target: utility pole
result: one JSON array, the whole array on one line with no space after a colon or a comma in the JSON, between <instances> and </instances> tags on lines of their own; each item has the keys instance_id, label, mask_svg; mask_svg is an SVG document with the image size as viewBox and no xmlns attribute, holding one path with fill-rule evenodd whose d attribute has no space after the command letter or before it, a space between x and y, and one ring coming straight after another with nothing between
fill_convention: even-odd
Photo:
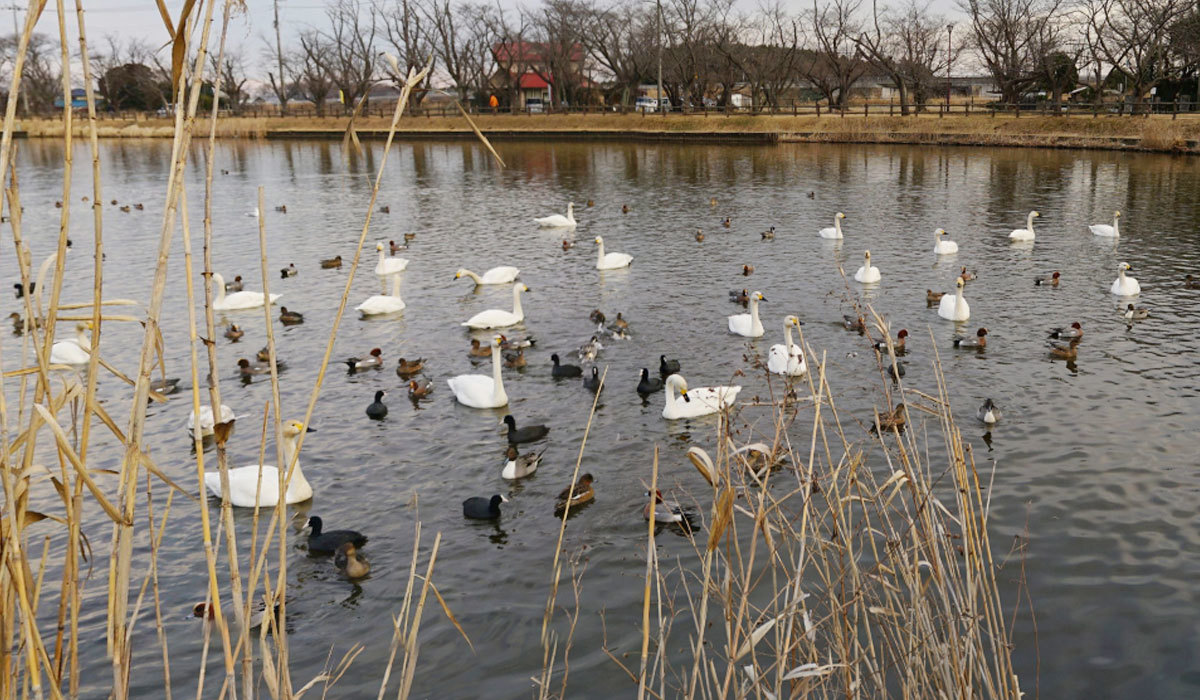
<instances>
[{"instance_id":1,"label":"utility pole","mask_svg":"<svg viewBox=\"0 0 1200 700\"><path fill-rule=\"evenodd\" d=\"M947 26L948 33L947 54L946 94L946 107L947 113L949 113L951 96L951 74L952 52L952 31L955 25L954 23L949 23Z\"/></svg>"},{"instance_id":2,"label":"utility pole","mask_svg":"<svg viewBox=\"0 0 1200 700\"><path fill-rule=\"evenodd\" d=\"M4 7L3 9L8 9L12 11L14 32L13 37L13 49L16 50L21 34L19 27L17 14L19 10L24 9L15 4ZM28 101L28 94L26 90L22 90L21 94L22 110L24 115L28 116L29 112Z\"/></svg>"},{"instance_id":3,"label":"utility pole","mask_svg":"<svg viewBox=\"0 0 1200 700\"><path fill-rule=\"evenodd\" d=\"M279 12L279 0L274 0L274 27L276 36L277 52L277 66L279 74L278 78L280 87L279 93L281 115L286 115L286 98L288 89L284 72L280 33Z\"/></svg>"},{"instance_id":4,"label":"utility pole","mask_svg":"<svg viewBox=\"0 0 1200 700\"><path fill-rule=\"evenodd\" d=\"M665 117L666 113L662 106L663 91L662 68L662 13L661 0L656 0L657 16L657 88L658 92L656 98L657 102L656 107Z\"/></svg>"}]
</instances>

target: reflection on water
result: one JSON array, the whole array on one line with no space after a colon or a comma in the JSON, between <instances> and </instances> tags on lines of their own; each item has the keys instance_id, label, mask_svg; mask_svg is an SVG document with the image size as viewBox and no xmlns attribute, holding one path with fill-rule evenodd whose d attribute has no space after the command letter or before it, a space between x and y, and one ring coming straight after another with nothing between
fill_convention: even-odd
<instances>
[{"instance_id":1,"label":"reflection on water","mask_svg":"<svg viewBox=\"0 0 1200 700\"><path fill-rule=\"evenodd\" d=\"M909 329L906 385L930 392L935 342L962 425L989 475L996 558L1005 561L1006 542L1027 526L1032 540L1025 562L1036 607L1045 697L1195 696L1200 538L1195 529L1197 362L1200 291L1182 289L1183 274L1200 271L1200 164L1182 157L1072 151L807 145L767 147L623 144L498 144L505 170L471 142L395 145L371 230L371 242L415 233L401 292L409 307L389 319L344 319L334 360L384 348L384 368L346 376L337 364L327 378L302 460L317 497L295 510L368 533L372 576L357 586L340 578L328 558L308 558L298 543L288 568L294 675L304 683L354 642L367 647L338 689L348 697L373 692L386 661L393 614L403 593L415 519L443 535L437 586L476 645L472 656L451 624L437 614L426 615L415 695L458 696L525 697L542 660L539 635L558 527L552 502L573 471L593 395L576 382L549 380L549 354L571 352L592 334L591 309L629 318L633 340L612 342L599 359L610 371L580 469L597 474L597 501L568 522L566 548L587 548L588 566L571 670L572 696L608 696L627 679L599 650L604 610L610 647L628 651L640 636L642 506L654 445L660 447L660 484L696 486L686 448L712 443L713 427L704 420L665 424L660 393L643 402L634 391L640 367L654 367L660 354L680 358L693 385L723 383L745 367L743 398L769 395L746 359L780 341L784 315L801 317L807 341L830 358L828 373L844 416L869 416L881 379L867 340L840 327L860 286L839 278L838 266L855 269L866 247L884 276L868 296L895 328ZM213 212L215 269L260 289L256 221L241 215L255 206L257 185L266 187L269 271L294 260L301 274L269 282L288 307L306 314L304 325L275 328L281 358L290 364L280 387L287 417L302 413L347 270L320 270L318 259L353 254L381 151L376 142L346 160L337 142L220 142ZM444 379L474 370L461 321L483 308L510 308L511 292L453 281L456 268L479 269L516 264L528 286L525 329L538 339L524 371L504 370L511 410L521 422L551 425L545 459L536 476L514 486L501 480L504 411L475 411L455 404ZM171 144L163 141L116 140L102 143L106 199L145 203L143 212L105 207L106 298L147 298ZM241 417L229 447L234 465L254 463L268 383L237 383L236 362L265 343L262 314L254 311L217 314L247 329L240 344L219 340L224 399ZM37 264L56 236L62 153L56 144L30 140L19 151L25 230ZM167 609L185 611L205 593L196 504L176 499L160 554L160 592ZM194 485L185 394L150 406L147 434L153 457L179 482ZM84 695L100 695L108 685L104 646L104 575L96 572L86 584ZM176 241L163 320L168 375L189 375L181 246ZM90 209L75 196L65 301L90 299ZM193 620L169 613L166 621L177 693L194 684L201 634ZM766 338L751 341L727 335L728 289L763 290ZM924 302L924 289L948 291L963 264L980 275L965 288L973 316L965 325L942 321ZM1122 259L1132 263L1151 317L1127 328L1108 289ZM138 627L135 693L154 696L162 678L152 622ZM425 357L435 393L411 411L393 367L398 357ZM128 373L135 367L140 325L107 323L103 340L106 358ZM1087 331L1074 363L1047 357L1046 329L1079 320ZM461 500L500 491L512 497L497 524L463 521ZM1034 686L1034 634L1026 616L1016 622L1014 646L1025 689ZM187 168L193 234L201 230L203 154L197 147ZM574 235L533 228L531 218L562 210L570 199L582 224ZM597 273L591 237L636 257L630 270ZM1013 246L1006 238L1032 208L1042 212L1035 245ZM951 338L982 325L990 329L987 352L954 352ZM380 290L369 245L350 305ZM100 391L114 416L129 411L123 387L105 374ZM1124 213L1119 241L1091 237L1085 225L1109 220L1115 208ZM1005 409L1005 421L989 430L971 418L985 396ZM390 389L388 420L373 424L363 412L378 388ZM115 468L119 450L102 436L91 452L95 468ZM686 538L663 537L661 555L694 562ZM960 252L934 260L932 231L950 231ZM817 238L836 210L847 213L842 242ZM999 576L1013 605L1018 566L1009 558ZM16 368L24 339L7 341L4 370ZM97 511L87 533L103 542L109 526ZM1060 269L1059 288L1036 287L1033 278ZM236 512L239 541L248 541L253 516ZM87 168L75 168L74 192L90 192ZM15 279L13 257L3 255L0 270ZM220 677L220 654L212 654L211 678ZM772 225L778 236L764 243L758 233ZM564 237L581 244L563 252Z\"/></svg>"}]
</instances>

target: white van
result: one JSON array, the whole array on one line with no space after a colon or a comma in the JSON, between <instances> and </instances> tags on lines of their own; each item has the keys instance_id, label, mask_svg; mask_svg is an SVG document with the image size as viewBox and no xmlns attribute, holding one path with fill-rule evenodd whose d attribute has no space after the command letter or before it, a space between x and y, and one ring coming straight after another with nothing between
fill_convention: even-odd
<instances>
[{"instance_id":1,"label":"white van","mask_svg":"<svg viewBox=\"0 0 1200 700\"><path fill-rule=\"evenodd\" d=\"M644 96L642 97L637 97L635 103L635 110L645 112L653 112L657 111L656 100L653 98Z\"/></svg>"}]
</instances>

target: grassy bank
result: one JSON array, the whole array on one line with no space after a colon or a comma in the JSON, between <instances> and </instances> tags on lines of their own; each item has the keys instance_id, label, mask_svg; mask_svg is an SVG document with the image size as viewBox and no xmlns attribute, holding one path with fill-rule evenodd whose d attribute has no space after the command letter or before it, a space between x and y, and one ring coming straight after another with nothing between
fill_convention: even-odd
<instances>
[{"instance_id":1,"label":"grassy bank","mask_svg":"<svg viewBox=\"0 0 1200 700\"><path fill-rule=\"evenodd\" d=\"M1200 153L1200 118L1188 114L1174 121L1170 117L1088 116L1059 117L995 115L897 117L853 115L839 116L733 116L596 114L592 115L483 115L476 117L479 128L500 138L519 138L533 131L541 139L560 131L565 138L668 135L672 138L719 137L725 134L763 134L772 140L850 143L898 143L1093 148L1171 152ZM306 137L339 136L347 126L348 118L251 118L230 117L218 119L217 136L227 138ZM132 120L99 120L97 127L100 138L170 138L173 133L173 121L166 119L140 119ZM402 119L399 132L429 136L471 133L462 118L418 117ZM62 137L62 121L47 119L27 119L17 126L29 137ZM388 124L383 118L359 118L355 127L362 132L386 132Z\"/></svg>"}]
</instances>

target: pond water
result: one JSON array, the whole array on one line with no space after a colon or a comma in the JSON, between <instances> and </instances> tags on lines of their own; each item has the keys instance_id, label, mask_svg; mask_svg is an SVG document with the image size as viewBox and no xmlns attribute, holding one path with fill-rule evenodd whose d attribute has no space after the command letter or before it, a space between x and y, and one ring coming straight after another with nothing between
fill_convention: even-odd
<instances>
[{"instance_id":1,"label":"pond water","mask_svg":"<svg viewBox=\"0 0 1200 700\"><path fill-rule=\"evenodd\" d=\"M1194 697L1200 693L1200 534L1196 526L1200 290L1184 289L1184 274L1200 274L1200 159L1086 151L818 145L497 144L509 167L502 170L474 143L400 143L390 158L379 201L391 214L376 214L350 306L379 291L372 244L415 232L401 291L409 307L399 316L363 321L347 310L334 360L383 348L384 370L349 375L336 363L328 373L301 459L317 497L291 511L321 515L328 526L365 530L373 574L356 586L339 577L328 559L310 558L296 538L288 576L293 676L300 685L356 642L367 647L335 691L345 697L376 693L405 584L415 519L443 537L434 580L475 645L474 655L438 609L426 611L414 695L418 697L526 697L543 661L539 638L558 526L551 504L572 471L593 396L577 382L550 379L550 353L569 354L592 334L591 309L629 318L633 339L612 342L597 361L609 374L581 467L596 474L597 501L569 521L565 550L587 552L580 618L571 659L571 697L607 697L630 692L626 676L600 649L630 652L639 648L645 528L640 511L654 447L662 448L662 484L696 486L695 472L683 456L689 445L711 446L712 422L669 424L661 418L662 394L643 403L634 392L639 367L654 367L660 353L679 358L692 386L727 381L748 353L781 341L783 316L796 313L814 350L826 353L841 412L865 422L879 395L879 377L867 341L840 326L852 295L863 293L893 326L910 330L907 386L933 393L931 333L963 428L983 469L997 470L990 494L995 555L1003 559L1014 535L1028 530L1027 570L1037 624L1023 608L1015 626L1015 654L1023 689L1050 697ZM353 254L383 146L367 142L365 155L345 161L336 142L218 143L213 266L259 290L256 187L265 187L271 289L307 322L276 329L285 417L302 417L347 272L319 269L318 259ZM542 470L516 486L501 479L503 411L477 411L456 404L444 380L473 369L462 321L479 310L511 307L510 289L453 281L456 268L483 269L515 264L528 287L524 328L538 340L525 371L504 370L511 411L521 422L551 425ZM105 297L148 298L171 147L166 141L103 142L105 198L146 206L128 213L105 207ZM158 561L174 690L193 693L201 640L190 606L204 597L205 568L196 502L176 498ZM233 465L255 463L268 382L239 383L234 364L266 343L261 310L217 315L247 330L237 345L218 337L224 399L240 416L229 451ZM50 250L57 227L62 153L59 144L28 141L19 150L24 226L37 264ZM83 632L85 697L100 697L111 682L103 644L107 520L89 506L96 567L87 583ZM191 401L183 395L151 407L146 436L154 458L179 482L197 488L186 421ZM90 300L92 243L86 146L75 151L72 238L64 300ZM966 291L973 315L965 330L990 329L985 353L953 352L954 326L925 306L925 289L950 290L962 264L979 272ZM187 377L189 357L182 245L176 236L163 318L167 374ZM766 337L752 343L726 333L729 288L761 289ZM137 625L134 694L145 698L161 693L161 659L151 614ZM1109 289L1120 261L1131 262L1151 317L1128 328ZM103 356L128 373L136 368L141 326L107 323ZM436 387L431 399L414 407L393 370L398 357L424 357ZM1075 364L1049 360L1045 331L1075 321L1087 330ZM460 501L494 492L511 497L498 524L464 521ZM537 229L531 218L561 211L569 199L576 203L575 248L562 250L563 233ZM200 150L187 170L197 256L204 184ZM635 257L630 269L597 272L592 237ZM884 278L873 290L842 281L838 264L852 277L866 247ZM100 391L120 424L128 415L127 391L106 373ZM1006 236L1034 208L1041 212L1035 246L1013 246ZM990 435L971 416L986 396L1007 413ZM690 565L696 555L683 537L662 537L660 556ZM1114 208L1123 211L1120 243L1091 236L1086 224L1110 221ZM372 423L363 413L377 388L391 391L387 420ZM933 231L942 226L961 247L957 255L935 260ZM91 451L96 468L115 467L117 451L100 436ZM845 239L836 245L815 233L845 211ZM1009 565L999 576L1011 610L1019 567ZM219 652L211 654L207 696L215 697L222 674ZM764 377L747 370L743 399L764 390ZM5 370L18 366L19 338L5 340ZM1033 278L1058 269L1060 288L1034 287ZM5 280L17 277L10 244L0 262ZM237 512L240 541L248 538L250 515ZM300 275L279 280L277 269L294 262ZM771 225L778 236L764 243L758 234ZM156 485L156 514L166 493Z\"/></svg>"}]
</instances>

